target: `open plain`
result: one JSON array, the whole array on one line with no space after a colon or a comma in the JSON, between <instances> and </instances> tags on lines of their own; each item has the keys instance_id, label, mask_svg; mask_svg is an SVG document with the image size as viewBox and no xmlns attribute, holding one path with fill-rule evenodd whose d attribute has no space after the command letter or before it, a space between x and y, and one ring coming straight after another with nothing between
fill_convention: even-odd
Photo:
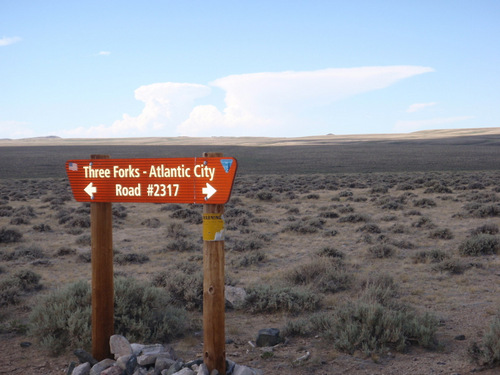
<instances>
[{"instance_id":1,"label":"open plain","mask_svg":"<svg viewBox=\"0 0 500 375\"><path fill-rule=\"evenodd\" d=\"M329 136L294 139L190 139L80 140L48 139L0 141L0 340L0 374L65 374L68 364L75 359L70 345L55 357L30 334L30 314L45 296L76 281L90 281L89 205L75 202L64 171L65 160L89 158L91 154L109 154L112 158L191 157L215 150L238 159L239 167L231 199L225 208L226 232L226 285L246 289L246 299L226 312L227 359L274 374L440 374L497 373L499 357L487 356L484 341L500 311L500 169L500 128L477 130L423 132L398 136ZM200 299L200 282L202 269L201 206L162 204L114 204L114 232L115 276L138 280L166 289L178 305L185 309L191 325L184 335L168 342L183 360L200 358L202 350ZM285 341L270 350L252 347L259 328L279 328ZM429 335L412 332L401 340L384 334L412 319ZM13 281L28 271L39 277L31 288L22 288ZM364 319L365 314L380 312L372 327ZM373 339L369 344L362 339L370 332ZM342 330L351 330L351 337Z\"/></svg>"}]
</instances>

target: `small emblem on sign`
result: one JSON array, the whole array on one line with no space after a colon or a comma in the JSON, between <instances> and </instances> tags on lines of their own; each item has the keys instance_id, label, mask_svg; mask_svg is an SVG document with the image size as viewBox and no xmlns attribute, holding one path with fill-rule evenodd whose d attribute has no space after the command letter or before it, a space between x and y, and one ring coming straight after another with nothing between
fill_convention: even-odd
<instances>
[{"instance_id":1,"label":"small emblem on sign","mask_svg":"<svg viewBox=\"0 0 500 375\"><path fill-rule=\"evenodd\" d=\"M229 173L230 170L233 162L233 159L221 159L220 161L226 173Z\"/></svg>"}]
</instances>

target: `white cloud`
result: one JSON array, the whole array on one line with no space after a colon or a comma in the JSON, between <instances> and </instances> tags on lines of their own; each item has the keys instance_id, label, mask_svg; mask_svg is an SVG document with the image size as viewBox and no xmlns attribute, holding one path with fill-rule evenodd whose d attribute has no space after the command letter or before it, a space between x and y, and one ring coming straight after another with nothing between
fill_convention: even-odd
<instances>
[{"instance_id":1,"label":"white cloud","mask_svg":"<svg viewBox=\"0 0 500 375\"><path fill-rule=\"evenodd\" d=\"M101 51L96 55L103 56L108 56L112 53L109 51Z\"/></svg>"},{"instance_id":2,"label":"white cloud","mask_svg":"<svg viewBox=\"0 0 500 375\"><path fill-rule=\"evenodd\" d=\"M0 47L11 45L21 41L23 39L19 37L3 37L1 38L0 39Z\"/></svg>"},{"instance_id":3,"label":"white cloud","mask_svg":"<svg viewBox=\"0 0 500 375\"><path fill-rule=\"evenodd\" d=\"M299 120L301 112L309 108L325 106L337 100L365 92L385 88L398 81L415 75L433 71L433 68L414 66L388 66L386 67L368 67L340 69L336 68L313 71L297 72L260 73L233 75L215 80L210 84L226 91L225 101L226 107L221 113L214 106L205 106L194 109L190 117L177 128L180 133L186 135L215 135L210 131L225 129L230 131L236 128L247 135L267 133L286 128L304 126Z\"/></svg>"},{"instance_id":4,"label":"white cloud","mask_svg":"<svg viewBox=\"0 0 500 375\"><path fill-rule=\"evenodd\" d=\"M416 103L409 106L406 112L411 113L419 111L427 107L433 106L437 104L437 102L431 102L427 103Z\"/></svg>"},{"instance_id":5,"label":"white cloud","mask_svg":"<svg viewBox=\"0 0 500 375\"><path fill-rule=\"evenodd\" d=\"M404 133L422 130L439 129L448 128L454 128L456 127L455 123L464 121L469 120L473 118L473 116L458 116L454 117L438 118L422 120L406 121L398 121L395 125L393 131L400 132Z\"/></svg>"},{"instance_id":6,"label":"white cloud","mask_svg":"<svg viewBox=\"0 0 500 375\"><path fill-rule=\"evenodd\" d=\"M327 106L340 99L366 92L385 88L403 79L433 71L433 68L417 66L386 66L382 67L336 68L313 71L303 71L269 72L233 75L217 79L209 84L225 92L225 107L221 110L211 103L196 106L195 100L209 96L212 90L209 86L198 84L166 82L139 87L135 92L135 98L145 103L142 113L135 117L127 114L109 126L102 125L85 129L81 128L66 132L64 136L93 137L122 137L126 136L171 135L207 136L234 135L260 135L267 136L297 133L309 133L314 130L302 115L308 110Z\"/></svg>"},{"instance_id":7,"label":"white cloud","mask_svg":"<svg viewBox=\"0 0 500 375\"><path fill-rule=\"evenodd\" d=\"M146 136L153 132L160 130L168 126L174 127L186 119L194 106L194 100L205 96L210 93L210 88L206 86L197 84L165 82L142 86L135 90L135 98L145 104L141 114L135 117L128 114L124 114L121 119L116 121L110 126L101 125L88 128L81 128L83 127L63 132L64 136L75 137L116 137L139 136Z\"/></svg>"}]
</instances>

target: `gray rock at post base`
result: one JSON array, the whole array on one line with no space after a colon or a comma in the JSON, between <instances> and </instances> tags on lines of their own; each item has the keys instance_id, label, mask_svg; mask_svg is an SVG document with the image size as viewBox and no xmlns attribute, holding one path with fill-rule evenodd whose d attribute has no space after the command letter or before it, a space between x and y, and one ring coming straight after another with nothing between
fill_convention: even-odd
<instances>
[{"instance_id":1,"label":"gray rock at post base","mask_svg":"<svg viewBox=\"0 0 500 375\"><path fill-rule=\"evenodd\" d=\"M73 371L76 366L76 362L74 362L72 361L69 366L67 370L66 375L72 375Z\"/></svg>"},{"instance_id":2,"label":"gray rock at post base","mask_svg":"<svg viewBox=\"0 0 500 375\"><path fill-rule=\"evenodd\" d=\"M172 365L176 363L176 361L172 359L168 353L160 353L156 359L154 371L154 375L160 375L163 370L168 370Z\"/></svg>"},{"instance_id":3,"label":"gray rock at post base","mask_svg":"<svg viewBox=\"0 0 500 375\"><path fill-rule=\"evenodd\" d=\"M121 369L125 371L125 375L132 375L134 372L137 366L137 359L136 355L132 354L130 355L125 355L118 358L117 357L116 363Z\"/></svg>"},{"instance_id":4,"label":"gray rock at post base","mask_svg":"<svg viewBox=\"0 0 500 375\"><path fill-rule=\"evenodd\" d=\"M203 362L198 368L196 375L209 375L209 372L207 367Z\"/></svg>"},{"instance_id":5,"label":"gray rock at post base","mask_svg":"<svg viewBox=\"0 0 500 375\"><path fill-rule=\"evenodd\" d=\"M80 363L86 363L86 362L90 363L91 366L94 366L98 361L88 352L82 349L77 349L72 353L76 354L74 355L79 359Z\"/></svg>"},{"instance_id":6,"label":"gray rock at post base","mask_svg":"<svg viewBox=\"0 0 500 375\"><path fill-rule=\"evenodd\" d=\"M260 370L258 370L245 366L238 365L236 364L232 373L232 375L263 375L263 372Z\"/></svg>"},{"instance_id":7,"label":"gray rock at post base","mask_svg":"<svg viewBox=\"0 0 500 375\"><path fill-rule=\"evenodd\" d=\"M147 366L155 364L158 354L142 354L137 357L137 362L139 366Z\"/></svg>"},{"instance_id":8,"label":"gray rock at post base","mask_svg":"<svg viewBox=\"0 0 500 375\"><path fill-rule=\"evenodd\" d=\"M118 366L114 365L102 371L100 375L123 375L123 370Z\"/></svg>"},{"instance_id":9,"label":"gray rock at post base","mask_svg":"<svg viewBox=\"0 0 500 375\"><path fill-rule=\"evenodd\" d=\"M107 358L95 364L91 369L89 375L100 375L102 371L103 371L112 366L115 364L115 361L111 359Z\"/></svg>"},{"instance_id":10,"label":"gray rock at post base","mask_svg":"<svg viewBox=\"0 0 500 375\"><path fill-rule=\"evenodd\" d=\"M267 329L263 329L259 330L256 342L257 347L268 347L276 345L282 342L282 340L280 336L280 332L278 329L274 328L265 328Z\"/></svg>"},{"instance_id":11,"label":"gray rock at post base","mask_svg":"<svg viewBox=\"0 0 500 375\"><path fill-rule=\"evenodd\" d=\"M195 372L192 370L186 367L175 373L172 375L195 375Z\"/></svg>"},{"instance_id":12,"label":"gray rock at post base","mask_svg":"<svg viewBox=\"0 0 500 375\"><path fill-rule=\"evenodd\" d=\"M123 355L125 356L121 356L117 358L116 359L116 365L123 369L124 371L126 368L126 364L133 355Z\"/></svg>"},{"instance_id":13,"label":"gray rock at post base","mask_svg":"<svg viewBox=\"0 0 500 375\"><path fill-rule=\"evenodd\" d=\"M197 359L186 363L183 365L186 367L192 368L194 366L198 366L202 364L203 363L203 359Z\"/></svg>"},{"instance_id":14,"label":"gray rock at post base","mask_svg":"<svg viewBox=\"0 0 500 375\"><path fill-rule=\"evenodd\" d=\"M230 360L227 360L226 358L226 374L233 374L234 368L236 365L236 363Z\"/></svg>"},{"instance_id":15,"label":"gray rock at post base","mask_svg":"<svg viewBox=\"0 0 500 375\"><path fill-rule=\"evenodd\" d=\"M225 299L229 305L230 308L237 308L242 306L245 302L247 295L245 289L237 287L229 286L225 286Z\"/></svg>"},{"instance_id":16,"label":"gray rock at post base","mask_svg":"<svg viewBox=\"0 0 500 375\"><path fill-rule=\"evenodd\" d=\"M125 368L125 374L128 375L133 375L134 372L138 364L137 363L137 358L135 354L132 354L132 355L128 360L126 363Z\"/></svg>"},{"instance_id":17,"label":"gray rock at post base","mask_svg":"<svg viewBox=\"0 0 500 375\"><path fill-rule=\"evenodd\" d=\"M119 357L132 354L132 349L131 345L127 339L124 336L116 334L110 337L110 352L115 355L115 360Z\"/></svg>"},{"instance_id":18,"label":"gray rock at post base","mask_svg":"<svg viewBox=\"0 0 500 375\"><path fill-rule=\"evenodd\" d=\"M166 348L163 345L159 344L153 344L155 345L151 345L143 346L143 347L140 353L142 355L148 355L157 354L161 353L166 352Z\"/></svg>"},{"instance_id":19,"label":"gray rock at post base","mask_svg":"<svg viewBox=\"0 0 500 375\"><path fill-rule=\"evenodd\" d=\"M220 375L219 371L216 369L215 369L211 371L210 374L211 375Z\"/></svg>"},{"instance_id":20,"label":"gray rock at post base","mask_svg":"<svg viewBox=\"0 0 500 375\"><path fill-rule=\"evenodd\" d=\"M147 346L146 345L134 343L132 343L131 346L133 354L138 355L142 352L143 348Z\"/></svg>"},{"instance_id":21,"label":"gray rock at post base","mask_svg":"<svg viewBox=\"0 0 500 375\"><path fill-rule=\"evenodd\" d=\"M161 375L172 375L181 370L184 364L182 360L178 360L167 370L163 370L161 373Z\"/></svg>"},{"instance_id":22,"label":"gray rock at post base","mask_svg":"<svg viewBox=\"0 0 500 375\"><path fill-rule=\"evenodd\" d=\"M81 364L74 368L73 373L72 371L71 375L89 375L91 367L91 366L89 362L88 362Z\"/></svg>"}]
</instances>

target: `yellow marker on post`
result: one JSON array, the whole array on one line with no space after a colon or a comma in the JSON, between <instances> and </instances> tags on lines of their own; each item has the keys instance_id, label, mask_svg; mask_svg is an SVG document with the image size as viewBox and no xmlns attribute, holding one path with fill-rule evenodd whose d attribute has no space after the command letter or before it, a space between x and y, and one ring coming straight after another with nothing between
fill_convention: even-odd
<instances>
[{"instance_id":1,"label":"yellow marker on post","mask_svg":"<svg viewBox=\"0 0 500 375\"><path fill-rule=\"evenodd\" d=\"M203 214L203 241L224 241L224 219L222 213L210 213L208 214Z\"/></svg>"}]
</instances>

